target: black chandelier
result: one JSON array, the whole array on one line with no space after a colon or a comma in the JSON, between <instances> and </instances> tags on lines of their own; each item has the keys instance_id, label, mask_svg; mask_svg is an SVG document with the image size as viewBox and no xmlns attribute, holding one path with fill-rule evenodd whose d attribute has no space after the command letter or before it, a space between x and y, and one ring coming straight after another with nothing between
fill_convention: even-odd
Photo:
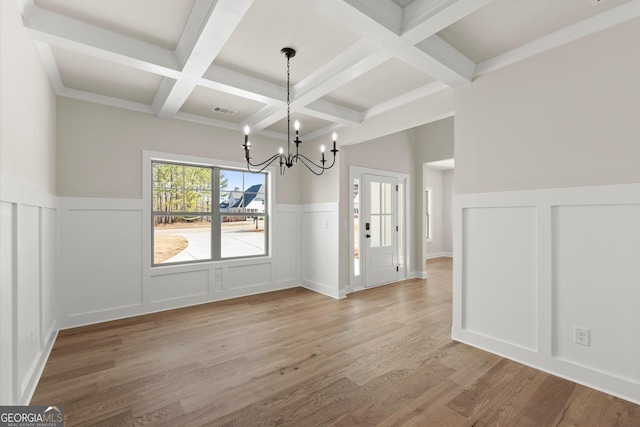
<instances>
[{"instance_id":1,"label":"black chandelier","mask_svg":"<svg viewBox=\"0 0 640 427\"><path fill-rule=\"evenodd\" d=\"M316 175L322 175L324 171L334 166L337 154L339 150L336 149L336 140L337 136L335 132L333 134L333 147L331 151L333 154L333 160L330 166L325 166L327 160L325 160L325 148L323 144L321 147L321 156L320 165L314 162L304 155L299 153L299 147L302 142L299 138L299 132L300 124L297 119L294 124L295 132L295 140L292 141L290 135L290 58L295 57L296 51L292 48L286 47L281 50L281 54L286 57L287 61L287 154L284 154L284 149L280 147L279 152L261 163L252 164L250 153L251 144L248 137L250 128L247 124L244 129L245 135L243 147L245 151L245 159L247 163L247 169L253 173L259 173L268 167L277 160L280 167L280 174L284 175L285 170L290 167L299 162L306 166L310 171ZM295 155L291 151L291 143L295 143ZM250 169L253 167L260 169L254 170Z\"/></svg>"}]
</instances>

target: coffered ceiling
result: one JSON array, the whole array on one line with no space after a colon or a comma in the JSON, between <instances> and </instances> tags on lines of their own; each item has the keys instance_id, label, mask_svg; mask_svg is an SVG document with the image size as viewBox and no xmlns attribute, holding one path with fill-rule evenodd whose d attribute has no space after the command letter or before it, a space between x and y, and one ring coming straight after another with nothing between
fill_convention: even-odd
<instances>
[{"instance_id":1,"label":"coffered ceiling","mask_svg":"<svg viewBox=\"0 0 640 427\"><path fill-rule=\"evenodd\" d=\"M255 133L286 139L286 59L279 54L282 47L294 47L298 54L291 59L292 115L303 123L302 132L308 140L347 127L356 128L366 121L381 119L385 112L448 88L471 84L475 78L531 56L617 24L640 16L640 0L239 0L15 0L20 3L25 28L34 41L58 95L152 114L161 119L176 118L240 131L247 123Z\"/></svg>"}]
</instances>

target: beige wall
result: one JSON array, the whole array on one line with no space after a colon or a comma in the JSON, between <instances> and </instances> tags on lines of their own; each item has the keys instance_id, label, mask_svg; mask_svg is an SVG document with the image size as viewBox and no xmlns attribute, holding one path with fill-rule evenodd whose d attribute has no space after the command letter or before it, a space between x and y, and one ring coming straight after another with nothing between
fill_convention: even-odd
<instances>
[{"instance_id":1,"label":"beige wall","mask_svg":"<svg viewBox=\"0 0 640 427\"><path fill-rule=\"evenodd\" d=\"M45 72L33 42L28 38L22 26L22 19L16 1L0 1L0 173L4 176L9 176L16 180L53 194L56 194L56 143L55 139L56 129L55 93Z\"/></svg>"},{"instance_id":2,"label":"beige wall","mask_svg":"<svg viewBox=\"0 0 640 427\"><path fill-rule=\"evenodd\" d=\"M640 28L639 19L634 19L479 78L470 85L456 91L455 148L457 193L471 193L640 182Z\"/></svg>"},{"instance_id":3,"label":"beige wall","mask_svg":"<svg viewBox=\"0 0 640 427\"><path fill-rule=\"evenodd\" d=\"M74 197L118 198L142 198L142 151L146 150L197 156L206 158L241 162L244 154L242 149L243 137L242 132L202 125L180 120L161 120L152 115L63 98L58 100L58 191L61 196ZM300 203L300 186L295 169L287 171L285 178L276 177L276 195L278 203ZM256 160L270 156L276 152L281 143L272 139L252 135L252 152Z\"/></svg>"}]
</instances>

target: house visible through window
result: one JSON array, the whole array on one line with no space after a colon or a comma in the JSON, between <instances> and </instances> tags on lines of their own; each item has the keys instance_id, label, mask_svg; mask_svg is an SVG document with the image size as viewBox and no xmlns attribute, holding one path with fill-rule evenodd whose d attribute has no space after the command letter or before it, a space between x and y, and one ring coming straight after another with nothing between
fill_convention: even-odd
<instances>
[{"instance_id":1,"label":"house visible through window","mask_svg":"<svg viewBox=\"0 0 640 427\"><path fill-rule=\"evenodd\" d=\"M228 258L237 258L267 255L267 235L265 231L268 220L268 202L266 188L267 173L255 174L221 167L152 161L152 183L153 265L218 260Z\"/></svg>"}]
</instances>

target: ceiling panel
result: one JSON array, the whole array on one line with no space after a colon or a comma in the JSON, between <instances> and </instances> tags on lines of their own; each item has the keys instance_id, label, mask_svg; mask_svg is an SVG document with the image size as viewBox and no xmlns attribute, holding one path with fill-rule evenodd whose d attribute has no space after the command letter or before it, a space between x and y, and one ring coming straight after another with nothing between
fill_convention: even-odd
<instances>
[{"instance_id":1,"label":"ceiling panel","mask_svg":"<svg viewBox=\"0 0 640 427\"><path fill-rule=\"evenodd\" d=\"M63 83L65 87L150 105L153 101L162 80L160 76L77 53L62 48L52 47L52 51Z\"/></svg>"},{"instance_id":2,"label":"ceiling panel","mask_svg":"<svg viewBox=\"0 0 640 427\"><path fill-rule=\"evenodd\" d=\"M296 119L300 121L300 139L304 141L306 135L317 130L333 124L333 123L325 120L299 113L292 112L291 117L291 138L294 139L294 133L293 124ZM287 122L286 117L267 128L267 130L278 132L283 134L287 134Z\"/></svg>"},{"instance_id":3,"label":"ceiling panel","mask_svg":"<svg viewBox=\"0 0 640 427\"><path fill-rule=\"evenodd\" d=\"M36 0L36 5L54 12L148 42L174 51L196 0L112 0L100 1L94 0Z\"/></svg>"},{"instance_id":4,"label":"ceiling panel","mask_svg":"<svg viewBox=\"0 0 640 427\"><path fill-rule=\"evenodd\" d=\"M581 27L585 36L640 15L639 0L604 0L594 7L591 0L495 0L438 33L441 37L413 47L407 39L391 31L379 22L396 22L399 7L416 12L430 6L433 13L418 19L416 34L428 37L432 28L475 9L478 4L464 0L84 0L19 0L26 31L37 43L44 67L59 95L145 111L156 111L159 118L170 118L178 112L229 122L230 129L245 121L255 133L286 134L287 128L282 109L287 72L285 59L279 52L284 47L294 47L298 53L291 61L291 82L294 87L304 79L293 99L295 109L314 117L293 112L293 117L302 120L302 135L331 133L334 124L328 117L348 126L357 126L363 116L368 120L383 120L384 113L454 84L462 69L473 75L473 66L460 53L479 63L546 36L545 42L537 44L547 49L570 42L573 35L557 31L607 11L613 11ZM186 33L181 51L194 53L182 71L174 53L152 48L143 50L129 39L114 37L102 43L93 32L58 18L56 13L173 51ZM476 74L484 74L527 57L527 52L477 67ZM125 102L115 103L100 95L144 104L145 108ZM205 74L208 82L200 78L211 61L218 67ZM236 111L232 115L211 111L214 107ZM445 81L439 85L428 73L440 76ZM317 115L328 120L315 118L313 107L321 111ZM202 15L189 19L193 9ZM420 126L421 115L410 122ZM86 92L81 94L69 91L65 87ZM540 51L528 50L532 56Z\"/></svg>"},{"instance_id":5,"label":"ceiling panel","mask_svg":"<svg viewBox=\"0 0 640 427\"><path fill-rule=\"evenodd\" d=\"M608 0L593 6L591 0L495 0L485 7L464 18L441 31L438 35L476 63L487 60L551 33L621 5L630 0Z\"/></svg>"},{"instance_id":6,"label":"ceiling panel","mask_svg":"<svg viewBox=\"0 0 640 427\"><path fill-rule=\"evenodd\" d=\"M284 85L286 81L286 60L279 51L284 47L293 47L298 53L291 60L291 81L293 85L313 72L358 41L358 37L347 30L319 15L298 0L270 0L268 1L255 1L214 62L214 64L277 84Z\"/></svg>"},{"instance_id":7,"label":"ceiling panel","mask_svg":"<svg viewBox=\"0 0 640 427\"><path fill-rule=\"evenodd\" d=\"M202 87L196 87L181 109L182 112L193 114L236 123L241 122L264 106L262 103L211 89ZM233 115L221 111L217 112L211 110L216 107L234 111Z\"/></svg>"},{"instance_id":8,"label":"ceiling panel","mask_svg":"<svg viewBox=\"0 0 640 427\"><path fill-rule=\"evenodd\" d=\"M324 99L359 111L364 111L388 100L426 85L436 80L395 57L384 63L325 96Z\"/></svg>"}]
</instances>

